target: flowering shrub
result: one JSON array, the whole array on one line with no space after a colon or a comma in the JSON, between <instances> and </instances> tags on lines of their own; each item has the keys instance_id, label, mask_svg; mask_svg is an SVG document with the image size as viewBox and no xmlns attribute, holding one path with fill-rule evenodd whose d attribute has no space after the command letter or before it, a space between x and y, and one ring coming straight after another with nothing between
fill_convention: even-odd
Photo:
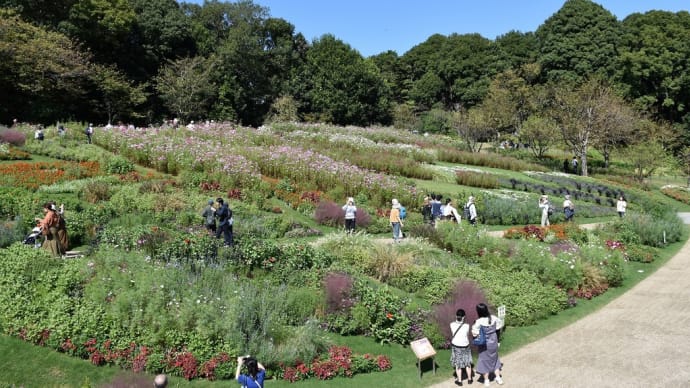
<instances>
[{"instance_id":1,"label":"flowering shrub","mask_svg":"<svg viewBox=\"0 0 690 388\"><path fill-rule=\"evenodd\" d=\"M40 186L47 185L51 185L57 182L61 182L88 177L96 176L99 172L99 166L98 162L30 162L14 162L0 165L0 186L13 186L24 187L30 189L36 189Z\"/></svg>"},{"instance_id":2,"label":"flowering shrub","mask_svg":"<svg viewBox=\"0 0 690 388\"><path fill-rule=\"evenodd\" d=\"M291 382L302 380L314 377L323 380L331 379L337 376L346 377L351 377L356 374L366 373L389 370L392 366L389 358L384 355L373 356L369 354L357 355L352 353L352 350L346 346L331 346L328 351L328 358L322 360L317 358L309 364L302 362L297 362L292 366L280 365L280 369L278 373L279 378Z\"/></svg>"}]
</instances>

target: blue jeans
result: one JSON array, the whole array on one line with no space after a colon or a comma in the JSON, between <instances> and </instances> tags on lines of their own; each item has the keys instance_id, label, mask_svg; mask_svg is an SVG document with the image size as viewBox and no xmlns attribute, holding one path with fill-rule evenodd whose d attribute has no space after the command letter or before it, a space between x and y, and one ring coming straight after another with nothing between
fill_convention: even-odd
<instances>
[{"instance_id":1,"label":"blue jeans","mask_svg":"<svg viewBox=\"0 0 690 388\"><path fill-rule=\"evenodd\" d=\"M400 223L398 222L394 222L393 224L392 222L393 234L393 238L396 243L398 239L400 234Z\"/></svg>"}]
</instances>

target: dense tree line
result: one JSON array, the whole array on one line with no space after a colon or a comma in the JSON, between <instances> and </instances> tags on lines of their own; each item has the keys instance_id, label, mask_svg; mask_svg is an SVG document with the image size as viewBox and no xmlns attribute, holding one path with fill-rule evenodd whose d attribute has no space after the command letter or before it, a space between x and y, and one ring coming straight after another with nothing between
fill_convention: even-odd
<instances>
[{"instance_id":1,"label":"dense tree line","mask_svg":"<svg viewBox=\"0 0 690 388\"><path fill-rule=\"evenodd\" d=\"M267 9L246 0L234 2L206 1L202 5L165 0L0 0L0 122L9 123L14 118L35 122L75 119L101 123L122 121L149 124L176 117L184 121L203 119L230 120L255 127L270 119L283 117L348 125L393 124L402 128L464 135L471 150L476 141L509 133L540 142L552 131L576 142L590 144L584 134L592 128L644 127L643 123L653 123L654 129L635 133L672 133L663 147L677 151L690 142L690 13L657 11L632 14L620 22L605 8L589 0L569 0L534 32L508 32L492 41L477 34L433 35L402 55L389 51L367 58L337 37L326 34L309 43L289 21L271 17ZM609 136L609 146L628 143L637 134ZM595 107L616 108L617 119L595 115Z\"/></svg>"}]
</instances>

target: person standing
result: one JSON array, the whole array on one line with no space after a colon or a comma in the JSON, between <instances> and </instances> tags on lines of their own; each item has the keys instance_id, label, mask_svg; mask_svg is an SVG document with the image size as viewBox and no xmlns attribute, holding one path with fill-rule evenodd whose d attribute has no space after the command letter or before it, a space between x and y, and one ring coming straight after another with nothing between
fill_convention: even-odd
<instances>
[{"instance_id":1,"label":"person standing","mask_svg":"<svg viewBox=\"0 0 690 388\"><path fill-rule=\"evenodd\" d=\"M541 210L541 226L543 227L548 226L550 225L549 218L549 210L550 204L548 200L548 196L546 195L542 195L539 200L539 201L538 205Z\"/></svg>"},{"instance_id":2,"label":"person standing","mask_svg":"<svg viewBox=\"0 0 690 388\"><path fill-rule=\"evenodd\" d=\"M441 200L442 196L438 194L432 194L430 203L431 207L432 223L435 225L442 217L442 205Z\"/></svg>"},{"instance_id":3,"label":"person standing","mask_svg":"<svg viewBox=\"0 0 690 388\"><path fill-rule=\"evenodd\" d=\"M477 213L474 196L470 196L466 205L466 206L468 210L468 220L472 226L476 226L477 218Z\"/></svg>"},{"instance_id":4,"label":"person standing","mask_svg":"<svg viewBox=\"0 0 690 388\"><path fill-rule=\"evenodd\" d=\"M57 229L59 222L59 217L50 202L47 202L43 205L44 219L36 218L39 227L40 227L45 238L42 248L46 249L54 256L60 257L61 252L60 244L57 233Z\"/></svg>"},{"instance_id":5,"label":"person standing","mask_svg":"<svg viewBox=\"0 0 690 388\"><path fill-rule=\"evenodd\" d=\"M395 243L399 242L399 238L401 237L401 228L403 225L402 220L400 216L400 211L401 205L397 199L392 199L392 206L389 218L390 224L392 228L394 244Z\"/></svg>"},{"instance_id":6,"label":"person standing","mask_svg":"<svg viewBox=\"0 0 690 388\"><path fill-rule=\"evenodd\" d=\"M425 196L423 202L421 209L421 213L425 224L432 224L433 226L432 209L430 201L429 196Z\"/></svg>"},{"instance_id":7,"label":"person standing","mask_svg":"<svg viewBox=\"0 0 690 388\"><path fill-rule=\"evenodd\" d=\"M456 208L452 206L452 202L450 198L448 198L447 197L445 206L443 208L443 218L447 220L453 221L455 223L460 223L461 219L461 217L458 213Z\"/></svg>"},{"instance_id":8,"label":"person standing","mask_svg":"<svg viewBox=\"0 0 690 388\"><path fill-rule=\"evenodd\" d=\"M56 208L55 203L51 201L51 206L58 216L57 235L59 246L60 254L66 254L67 250L69 250L69 240L67 232L66 223L64 217L64 204L61 204L59 208Z\"/></svg>"},{"instance_id":9,"label":"person standing","mask_svg":"<svg viewBox=\"0 0 690 388\"><path fill-rule=\"evenodd\" d=\"M452 335L451 340L452 353L451 354L451 363L455 370L456 375L455 384L462 387L463 373L463 369L465 370L469 384L473 384L472 371L472 356L468 336L471 327L465 322L466 314L463 309L456 310L456 320L450 323L450 327Z\"/></svg>"},{"instance_id":10,"label":"person standing","mask_svg":"<svg viewBox=\"0 0 690 388\"><path fill-rule=\"evenodd\" d=\"M573 156L573 158L571 162L572 169L574 174L578 175L578 160L576 156Z\"/></svg>"},{"instance_id":11,"label":"person standing","mask_svg":"<svg viewBox=\"0 0 690 388\"><path fill-rule=\"evenodd\" d=\"M216 223L215 216L216 210L213 206L214 202L213 199L209 199L206 206L201 214L201 215L204 220L206 229L208 230L210 235L215 235L216 231Z\"/></svg>"},{"instance_id":12,"label":"person standing","mask_svg":"<svg viewBox=\"0 0 690 388\"><path fill-rule=\"evenodd\" d=\"M216 232L216 238L219 238L222 233L224 237L224 244L227 248L233 245L233 232L232 228L234 223L232 211L222 198L218 198L216 200L220 207L216 212L216 216L218 219L218 224Z\"/></svg>"},{"instance_id":13,"label":"person standing","mask_svg":"<svg viewBox=\"0 0 690 388\"><path fill-rule=\"evenodd\" d=\"M616 207L620 218L624 218L627 208L627 202L624 196L620 195L617 201L617 203Z\"/></svg>"},{"instance_id":14,"label":"person standing","mask_svg":"<svg viewBox=\"0 0 690 388\"><path fill-rule=\"evenodd\" d=\"M565 222L572 221L573 217L575 212L574 208L574 204L571 200L569 195L565 195L565 198L563 204L563 209L565 217Z\"/></svg>"},{"instance_id":15,"label":"person standing","mask_svg":"<svg viewBox=\"0 0 690 388\"><path fill-rule=\"evenodd\" d=\"M346 204L342 208L345 214L345 229L347 233L351 234L355 231L356 221L356 215L357 209L354 203L354 199L352 197L348 197Z\"/></svg>"},{"instance_id":16,"label":"person standing","mask_svg":"<svg viewBox=\"0 0 690 388\"><path fill-rule=\"evenodd\" d=\"M504 325L503 321L494 315L490 314L488 306L484 303L479 303L476 307L478 318L474 323L471 331L473 337L478 337L483 330L486 341L485 345L478 345L478 358L476 367L476 371L483 376L484 382L484 386L490 386L489 375L492 371L495 375L495 381L500 385L504 384L501 374L502 364L498 355L498 334Z\"/></svg>"},{"instance_id":17,"label":"person standing","mask_svg":"<svg viewBox=\"0 0 690 388\"><path fill-rule=\"evenodd\" d=\"M251 388L263 388L264 386L265 373L266 373L265 367L254 358L249 356L244 357L238 357L237 361L238 363L235 376L236 381L244 387ZM247 374L241 374L241 369L243 365L247 368Z\"/></svg>"},{"instance_id":18,"label":"person standing","mask_svg":"<svg viewBox=\"0 0 690 388\"><path fill-rule=\"evenodd\" d=\"M93 125L94 124L90 123L89 124L85 130L85 133L87 137L87 140L88 144L92 144L92 137L94 132Z\"/></svg>"}]
</instances>

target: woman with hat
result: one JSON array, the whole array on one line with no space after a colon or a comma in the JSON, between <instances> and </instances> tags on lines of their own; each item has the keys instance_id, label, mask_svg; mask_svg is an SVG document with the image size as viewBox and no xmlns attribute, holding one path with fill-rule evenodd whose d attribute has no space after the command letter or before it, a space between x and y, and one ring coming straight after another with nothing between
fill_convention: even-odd
<instances>
[{"instance_id":1,"label":"woman with hat","mask_svg":"<svg viewBox=\"0 0 690 388\"><path fill-rule=\"evenodd\" d=\"M216 222L215 217L216 209L213 207L214 201L213 199L209 199L206 206L201 214L204 220L206 229L208 230L211 235L215 235L216 229Z\"/></svg>"},{"instance_id":2,"label":"woman with hat","mask_svg":"<svg viewBox=\"0 0 690 388\"><path fill-rule=\"evenodd\" d=\"M403 226L402 220L400 216L400 209L401 207L399 201L396 199L392 199L392 207L390 213L389 221L393 231L393 239L395 243L399 242L400 235L401 231L401 227Z\"/></svg>"},{"instance_id":3,"label":"woman with hat","mask_svg":"<svg viewBox=\"0 0 690 388\"><path fill-rule=\"evenodd\" d=\"M349 197L346 204L342 208L345 214L345 226L346 232L350 234L354 232L356 223L356 215L357 209L354 203L354 197Z\"/></svg>"},{"instance_id":4,"label":"woman with hat","mask_svg":"<svg viewBox=\"0 0 690 388\"><path fill-rule=\"evenodd\" d=\"M547 195L542 195L539 200L539 204L538 205L541 210L541 226L543 227L548 226L550 225L549 218L549 212L550 204Z\"/></svg>"},{"instance_id":5,"label":"woman with hat","mask_svg":"<svg viewBox=\"0 0 690 388\"><path fill-rule=\"evenodd\" d=\"M574 212L574 204L571 200L569 195L565 195L565 199L563 203L563 209L565 217L565 221L571 221L573 220Z\"/></svg>"}]
</instances>

